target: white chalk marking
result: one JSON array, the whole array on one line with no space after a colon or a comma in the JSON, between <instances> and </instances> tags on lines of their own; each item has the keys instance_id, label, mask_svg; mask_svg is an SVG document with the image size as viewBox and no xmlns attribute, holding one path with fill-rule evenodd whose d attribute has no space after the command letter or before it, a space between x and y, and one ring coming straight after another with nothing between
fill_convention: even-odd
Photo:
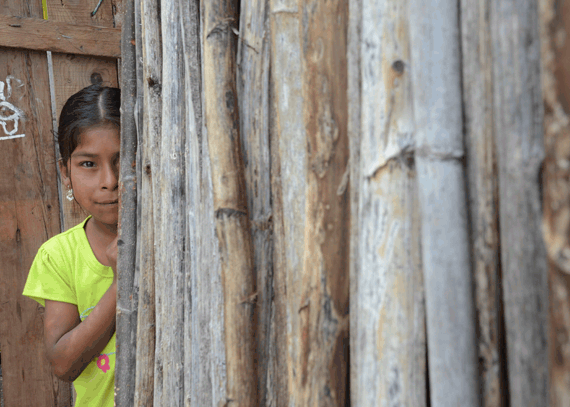
<instances>
[{"instance_id":1,"label":"white chalk marking","mask_svg":"<svg viewBox=\"0 0 570 407\"><path fill-rule=\"evenodd\" d=\"M7 140L12 139L25 137L25 134L20 134L20 135L2 136L0 136L0 141L5 140Z\"/></svg>"},{"instance_id":2,"label":"white chalk marking","mask_svg":"<svg viewBox=\"0 0 570 407\"><path fill-rule=\"evenodd\" d=\"M12 81L16 82L18 88L24 86L23 82L19 79L16 78L9 74L6 78L6 83L0 81L0 126L3 128L4 132L7 136L0 137L0 140L4 140L25 137L25 134L21 134L17 135L19 122L20 118L24 116L24 112L6 100L12 96ZM7 125L8 121L13 123L12 130L8 130ZM6 87L6 95L4 92Z\"/></svg>"}]
</instances>

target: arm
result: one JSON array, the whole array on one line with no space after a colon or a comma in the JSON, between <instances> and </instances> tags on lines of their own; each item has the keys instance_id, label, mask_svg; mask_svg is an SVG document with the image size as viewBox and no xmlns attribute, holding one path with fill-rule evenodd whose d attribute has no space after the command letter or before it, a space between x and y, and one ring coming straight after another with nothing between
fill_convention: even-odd
<instances>
[{"instance_id":1,"label":"arm","mask_svg":"<svg viewBox=\"0 0 570 407\"><path fill-rule=\"evenodd\" d=\"M81 322L76 306L68 303L46 300L45 304L44 327L44 339L48 358L56 376L63 380L72 381L78 377L92 360L96 356L104 349L115 332L116 310L116 275L117 239L115 239L107 249L107 259L111 265L114 276L112 284L85 320Z\"/></svg>"},{"instance_id":2,"label":"arm","mask_svg":"<svg viewBox=\"0 0 570 407\"><path fill-rule=\"evenodd\" d=\"M55 301L46 300L44 327L44 334L47 357L51 364L56 376L63 380L72 381L76 379L95 356L99 355L111 338L115 331L116 289L116 281L115 280L85 321L81 322L76 305Z\"/></svg>"}]
</instances>

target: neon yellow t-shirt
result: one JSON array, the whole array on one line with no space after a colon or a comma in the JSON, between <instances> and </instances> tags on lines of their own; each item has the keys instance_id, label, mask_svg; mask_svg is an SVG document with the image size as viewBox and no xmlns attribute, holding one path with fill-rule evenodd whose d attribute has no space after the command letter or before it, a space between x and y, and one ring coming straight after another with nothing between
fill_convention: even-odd
<instances>
[{"instance_id":1,"label":"neon yellow t-shirt","mask_svg":"<svg viewBox=\"0 0 570 407\"><path fill-rule=\"evenodd\" d=\"M69 303L77 305L78 310L81 320L85 320L112 283L113 277L113 272L111 268L103 265L97 260L89 244L84 227L89 217L85 221L65 232L51 238L40 247L32 265L26 282L23 294L37 301L44 307L46 299ZM92 360L74 383L77 394L76 407L86 406L113 407L115 360L115 334L113 336L101 354Z\"/></svg>"}]
</instances>

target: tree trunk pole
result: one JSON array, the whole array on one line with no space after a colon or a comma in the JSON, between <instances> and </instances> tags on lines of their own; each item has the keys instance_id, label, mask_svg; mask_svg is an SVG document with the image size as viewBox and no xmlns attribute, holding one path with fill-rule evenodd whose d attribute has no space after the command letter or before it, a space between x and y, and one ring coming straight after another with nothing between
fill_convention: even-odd
<instances>
[{"instance_id":1,"label":"tree trunk pole","mask_svg":"<svg viewBox=\"0 0 570 407\"><path fill-rule=\"evenodd\" d=\"M234 0L214 0L204 3L203 48L205 99L205 115L212 172L212 179L217 238L220 246L224 309L224 320L227 376L227 403L236 402L242 406L257 406L258 399L255 354L255 308L257 294L256 290L252 246L245 188L244 170L240 145L239 120L235 78L236 70L236 37L233 31L238 25L237 5Z\"/></svg>"},{"instance_id":2,"label":"tree trunk pole","mask_svg":"<svg viewBox=\"0 0 570 407\"><path fill-rule=\"evenodd\" d=\"M131 406L134 400L135 382L135 376L133 372L136 362L136 345L138 294L135 285L137 222L136 162L137 143L137 135L135 118L134 114L137 94L136 79L136 59L134 13L134 0L128 0L123 3L124 9L122 30L121 51L121 151L119 189L120 202L119 209L118 242L119 252L117 266L118 272L117 287L116 346L117 347L115 381L116 405L122 407Z\"/></svg>"},{"instance_id":3,"label":"tree trunk pole","mask_svg":"<svg viewBox=\"0 0 570 407\"><path fill-rule=\"evenodd\" d=\"M410 7L411 52L414 111L416 130L416 157L422 230L422 249L426 298L429 374L431 405L474 407L480 405L474 307L464 170L462 162L464 156L461 84L461 64L458 3L446 0L411 0Z\"/></svg>"}]
</instances>

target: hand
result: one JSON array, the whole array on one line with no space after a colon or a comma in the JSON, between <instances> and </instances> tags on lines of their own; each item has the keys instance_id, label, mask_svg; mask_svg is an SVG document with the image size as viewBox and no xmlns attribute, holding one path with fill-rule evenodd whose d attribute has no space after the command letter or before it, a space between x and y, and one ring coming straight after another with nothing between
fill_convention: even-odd
<instances>
[{"instance_id":1,"label":"hand","mask_svg":"<svg viewBox=\"0 0 570 407\"><path fill-rule=\"evenodd\" d=\"M116 270L117 265L118 247L118 235L109 245L106 250L106 255L114 274L113 279L115 282L116 280L116 275L117 277Z\"/></svg>"}]
</instances>

